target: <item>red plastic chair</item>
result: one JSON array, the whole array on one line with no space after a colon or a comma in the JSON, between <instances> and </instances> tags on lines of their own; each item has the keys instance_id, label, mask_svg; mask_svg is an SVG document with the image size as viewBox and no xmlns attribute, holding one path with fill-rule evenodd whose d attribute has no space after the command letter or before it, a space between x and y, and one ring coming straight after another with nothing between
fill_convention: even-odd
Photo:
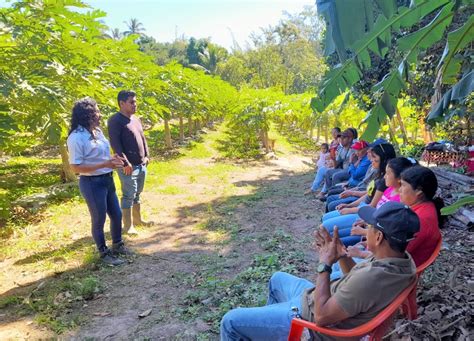
<instances>
[{"instance_id":1,"label":"red plastic chair","mask_svg":"<svg viewBox=\"0 0 474 341\"><path fill-rule=\"evenodd\" d=\"M362 325L352 329L337 329L322 327L308 321L296 318L292 320L288 341L300 341L304 328L307 328L326 335L342 338L355 337L362 337L368 335L370 340L381 340L392 323L394 318L403 302L406 301L410 294L415 291L415 298L416 296L416 291L417 279L416 279L405 289L385 308L376 316L373 319Z\"/></svg>"},{"instance_id":2,"label":"red plastic chair","mask_svg":"<svg viewBox=\"0 0 474 341\"><path fill-rule=\"evenodd\" d=\"M407 319L412 320L416 319L417 317L416 289L407 297L405 302L402 303L401 309L403 314ZM432 255L425 262L418 266L416 271L417 277L417 283L421 275L428 266L429 266L435 261L439 254L442 246L442 238L440 238L434 250Z\"/></svg>"}]
</instances>

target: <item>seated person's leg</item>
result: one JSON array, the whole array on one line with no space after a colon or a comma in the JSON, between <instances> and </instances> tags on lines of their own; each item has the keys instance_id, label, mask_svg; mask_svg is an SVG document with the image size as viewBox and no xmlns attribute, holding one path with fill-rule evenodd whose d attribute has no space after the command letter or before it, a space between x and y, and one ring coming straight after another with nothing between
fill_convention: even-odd
<instances>
[{"instance_id":1,"label":"seated person's leg","mask_svg":"<svg viewBox=\"0 0 474 341\"><path fill-rule=\"evenodd\" d=\"M269 294L268 305L263 307L251 308L240 308L234 309L225 314L221 322L221 340L287 340L291 322L297 313L291 309L296 306L301 313L301 296L304 290L315 286L311 282L282 272L277 272L272 277L269 283Z\"/></svg>"},{"instance_id":2,"label":"seated person's leg","mask_svg":"<svg viewBox=\"0 0 474 341\"><path fill-rule=\"evenodd\" d=\"M332 178L332 183L333 185L338 184L347 180L350 178L350 174L348 170L340 170L340 171L334 174Z\"/></svg>"},{"instance_id":3,"label":"seated person's leg","mask_svg":"<svg viewBox=\"0 0 474 341\"><path fill-rule=\"evenodd\" d=\"M358 243L362 240L362 237L360 236L345 236L347 237L339 238L346 247L357 244Z\"/></svg>"},{"instance_id":4,"label":"seated person's leg","mask_svg":"<svg viewBox=\"0 0 474 341\"><path fill-rule=\"evenodd\" d=\"M330 196L335 194L339 194L343 192L344 190L342 186L340 185L334 185L327 191L327 195Z\"/></svg>"},{"instance_id":5,"label":"seated person's leg","mask_svg":"<svg viewBox=\"0 0 474 341\"><path fill-rule=\"evenodd\" d=\"M267 301L267 305L290 301L294 298L300 296L305 289L314 287L314 284L307 280L302 278L300 278L284 272L275 272L272 276L269 282L269 296Z\"/></svg>"},{"instance_id":6,"label":"seated person's leg","mask_svg":"<svg viewBox=\"0 0 474 341\"><path fill-rule=\"evenodd\" d=\"M351 228L353 223L360 217L356 214L348 214L346 215L340 215L323 221L322 224L328 231L328 232L332 233L334 226L336 226L341 230L347 228ZM338 211L333 211L328 213L329 214Z\"/></svg>"},{"instance_id":7,"label":"seated person's leg","mask_svg":"<svg viewBox=\"0 0 474 341\"><path fill-rule=\"evenodd\" d=\"M290 301L282 303L252 308L239 308L231 310L225 314L221 321L220 332L220 341L235 340L287 340L292 318L296 317L296 313L291 310L293 303ZM301 310L301 302L299 308Z\"/></svg>"},{"instance_id":8,"label":"seated person's leg","mask_svg":"<svg viewBox=\"0 0 474 341\"><path fill-rule=\"evenodd\" d=\"M324 222L328 220L329 219L330 219L341 216L339 215L341 214L337 211L335 210L324 214L321 219L323 223Z\"/></svg>"},{"instance_id":9,"label":"seated person's leg","mask_svg":"<svg viewBox=\"0 0 474 341\"><path fill-rule=\"evenodd\" d=\"M330 213L330 211L334 211L339 204L346 203L351 203L360 198L356 197L348 197L341 199L338 194L337 196L337 199L333 200L330 201L328 196L327 205L327 209Z\"/></svg>"},{"instance_id":10,"label":"seated person's leg","mask_svg":"<svg viewBox=\"0 0 474 341\"><path fill-rule=\"evenodd\" d=\"M321 192L323 193L327 193L327 190L332 187L332 178L334 174L342 170L340 169L328 169L324 178L325 178L325 187Z\"/></svg>"},{"instance_id":11,"label":"seated person's leg","mask_svg":"<svg viewBox=\"0 0 474 341\"><path fill-rule=\"evenodd\" d=\"M315 176L315 178L311 187L311 189L313 192L317 191L324 179L324 177L327 171L327 169L326 167L322 167L320 168L319 168Z\"/></svg>"}]
</instances>

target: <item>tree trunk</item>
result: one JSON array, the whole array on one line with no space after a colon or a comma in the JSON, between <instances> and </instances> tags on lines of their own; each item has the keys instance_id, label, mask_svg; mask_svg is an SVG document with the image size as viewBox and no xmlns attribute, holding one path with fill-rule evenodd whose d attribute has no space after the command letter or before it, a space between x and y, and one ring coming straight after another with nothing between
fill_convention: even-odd
<instances>
[{"instance_id":1,"label":"tree trunk","mask_svg":"<svg viewBox=\"0 0 474 341\"><path fill-rule=\"evenodd\" d=\"M422 130L423 138L425 144L431 143L433 139L432 136L431 132L429 128L425 123L425 119L427 115L429 112L429 108L426 108L424 111L424 115L421 117L419 122Z\"/></svg>"},{"instance_id":2,"label":"tree trunk","mask_svg":"<svg viewBox=\"0 0 474 341\"><path fill-rule=\"evenodd\" d=\"M325 127L324 135L325 141L325 143L328 143L329 129L329 123L327 123Z\"/></svg>"},{"instance_id":3,"label":"tree trunk","mask_svg":"<svg viewBox=\"0 0 474 341\"><path fill-rule=\"evenodd\" d=\"M67 149L64 141L61 141L59 145L60 155L61 153L62 165L62 170L63 174L62 175L65 182L72 182L77 181L77 177L75 173L72 170L70 166L69 161L68 151Z\"/></svg>"},{"instance_id":4,"label":"tree trunk","mask_svg":"<svg viewBox=\"0 0 474 341\"><path fill-rule=\"evenodd\" d=\"M170 130L169 123L167 119L164 119L165 137L165 144L168 149L172 148L172 143Z\"/></svg>"},{"instance_id":5,"label":"tree trunk","mask_svg":"<svg viewBox=\"0 0 474 341\"><path fill-rule=\"evenodd\" d=\"M389 119L387 119L387 124L391 141L394 148L398 155L400 152L400 150L399 145L397 140L395 131L393 125L393 121Z\"/></svg>"},{"instance_id":6,"label":"tree trunk","mask_svg":"<svg viewBox=\"0 0 474 341\"><path fill-rule=\"evenodd\" d=\"M319 143L321 132L321 123L318 123L317 126L317 134L316 139L318 143Z\"/></svg>"},{"instance_id":7,"label":"tree trunk","mask_svg":"<svg viewBox=\"0 0 474 341\"><path fill-rule=\"evenodd\" d=\"M260 137L262 144L265 149L266 152L268 153L270 150L269 146L268 133L267 131L262 129L260 132Z\"/></svg>"},{"instance_id":8,"label":"tree trunk","mask_svg":"<svg viewBox=\"0 0 474 341\"><path fill-rule=\"evenodd\" d=\"M408 145L409 142L408 141L407 133L400 113L397 106L396 110L396 114L402 134L402 137L404 145Z\"/></svg>"},{"instance_id":9,"label":"tree trunk","mask_svg":"<svg viewBox=\"0 0 474 341\"><path fill-rule=\"evenodd\" d=\"M198 118L196 121L196 131L200 131L202 127L201 122L200 118L199 120Z\"/></svg>"},{"instance_id":10,"label":"tree trunk","mask_svg":"<svg viewBox=\"0 0 474 341\"><path fill-rule=\"evenodd\" d=\"M188 133L191 137L192 136L194 132L193 121L191 115L188 119Z\"/></svg>"},{"instance_id":11,"label":"tree trunk","mask_svg":"<svg viewBox=\"0 0 474 341\"><path fill-rule=\"evenodd\" d=\"M183 117L181 113L179 115L179 139L181 143L184 141L184 126Z\"/></svg>"}]
</instances>

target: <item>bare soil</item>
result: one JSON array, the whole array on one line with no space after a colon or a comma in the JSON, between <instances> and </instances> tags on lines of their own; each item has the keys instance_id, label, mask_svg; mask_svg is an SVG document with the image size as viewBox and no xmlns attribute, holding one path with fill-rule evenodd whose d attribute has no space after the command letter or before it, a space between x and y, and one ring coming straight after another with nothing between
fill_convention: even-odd
<instances>
[{"instance_id":1,"label":"bare soil","mask_svg":"<svg viewBox=\"0 0 474 341\"><path fill-rule=\"evenodd\" d=\"M279 231L291 237L292 251L302 252L304 260L293 270L296 274L313 280L313 265L318 260L311 243L312 232L319 223L323 205L311 196L303 196L303 192L311 182L313 165L310 157L288 153L275 159L239 165L242 169L202 180L190 181L189 177L174 176L167 180L167 185L179 187L182 191L177 194L163 194L148 186L143 196L143 205L148 217L156 222L156 226L140 230L139 237L127 238L127 243L136 253L125 266L114 268L94 266L88 270L101 281L105 289L91 300L79 302L70 313L80 315L83 322L76 328L58 336L35 322L32 316L9 316L8 310L0 313L0 339L44 339L55 338L79 340L89 339L106 340L194 340L219 338L211 323L200 318L188 318L182 313L188 293L198 289L203 276L214 268L216 277L231 279L254 263L255 256L265 252L264 243ZM398 321L391 335L391 339L469 339L473 300L472 291L472 236L467 230L450 230L446 237L446 246L437 264L426 272L421 294L420 322ZM0 263L0 270L8 280L3 281L0 295L24 294L40 286L43 280L53 280L58 274L25 271L20 261L26 256L19 254ZM215 158L202 159L182 159L182 167L215 165ZM213 220L234 226L233 236L211 229ZM202 306L207 304L211 298L201 300ZM279 252L283 254L289 251L282 247ZM21 276L21 284L16 280L17 276ZM232 193L227 195L231 183Z\"/></svg>"}]
</instances>

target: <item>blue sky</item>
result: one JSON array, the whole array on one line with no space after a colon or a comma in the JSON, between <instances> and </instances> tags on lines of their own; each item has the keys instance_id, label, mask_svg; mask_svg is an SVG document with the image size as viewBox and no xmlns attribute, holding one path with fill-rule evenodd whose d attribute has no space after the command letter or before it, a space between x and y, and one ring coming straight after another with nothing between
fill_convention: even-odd
<instances>
[{"instance_id":1,"label":"blue sky","mask_svg":"<svg viewBox=\"0 0 474 341\"><path fill-rule=\"evenodd\" d=\"M180 36L202 38L210 37L213 42L229 49L232 45L232 38L230 30L241 47L245 48L245 42L249 40L250 33L260 31L260 27L266 27L276 24L283 16L283 11L294 13L300 12L304 6L314 6L316 0L183 0L86 0L84 1L93 7L104 11L108 14L104 21L110 28L118 28L123 32L126 28L125 21L133 17L143 23L147 34L152 36L159 41L173 41L176 34Z\"/></svg>"}]
</instances>

